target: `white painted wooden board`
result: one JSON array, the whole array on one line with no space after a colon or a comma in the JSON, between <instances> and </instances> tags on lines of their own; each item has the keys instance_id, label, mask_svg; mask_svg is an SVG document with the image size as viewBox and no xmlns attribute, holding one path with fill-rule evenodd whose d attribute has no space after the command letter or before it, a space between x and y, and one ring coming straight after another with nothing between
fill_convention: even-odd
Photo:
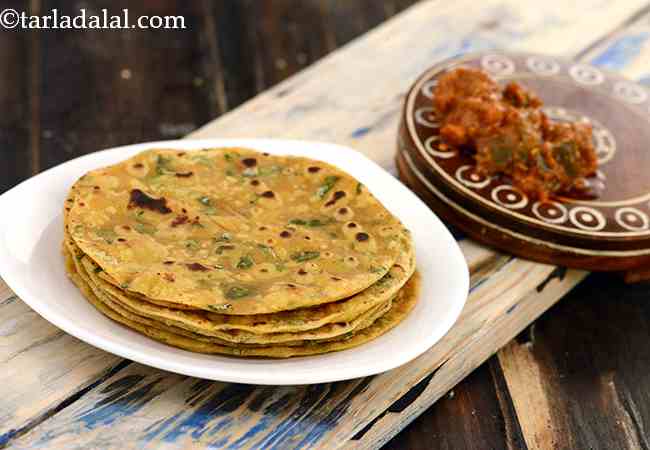
<instances>
[{"instance_id":1,"label":"white painted wooden board","mask_svg":"<svg viewBox=\"0 0 650 450\"><path fill-rule=\"evenodd\" d=\"M584 272L569 271L562 282L554 278L540 293L537 289L555 268L508 257L464 240L460 243L472 270L472 293L458 325L436 346L412 363L380 376L355 381L309 387L259 388L201 381L134 364L117 366L121 360L69 337L41 320L0 283L0 440L15 447L78 448L127 448L137 446L180 448L199 443L242 446L315 447L327 445L373 447L389 438L465 376L584 277ZM512 0L481 2L481 8L468 0L457 2L422 2L301 73L189 136L194 137L290 137L333 141L359 149L389 169L392 165L397 118L402 98L413 78L434 62L460 52L502 47L572 56L615 29L642 6L644 2L616 2L585 0L570 3L554 0L532 4ZM647 77L648 46L647 19L643 19L610 37L587 55L592 60L640 78ZM389 408L415 388L417 396L409 403ZM358 433L379 416L379 420L363 434ZM638 31L636 39L623 40ZM89 386L78 399L73 396Z\"/></svg>"}]
</instances>

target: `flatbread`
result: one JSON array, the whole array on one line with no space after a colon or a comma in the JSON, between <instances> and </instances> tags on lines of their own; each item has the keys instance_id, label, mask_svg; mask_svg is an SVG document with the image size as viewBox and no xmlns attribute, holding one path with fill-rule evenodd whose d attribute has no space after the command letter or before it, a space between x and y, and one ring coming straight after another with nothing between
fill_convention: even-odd
<instances>
[{"instance_id":1,"label":"flatbread","mask_svg":"<svg viewBox=\"0 0 650 450\"><path fill-rule=\"evenodd\" d=\"M396 263L386 275L367 289L350 298L331 303L288 311L266 314L256 314L248 316L218 314L200 310L181 310L158 305L140 297L127 294L101 277L102 273L94 262L87 260L92 266L87 269L93 284L112 297L114 301L130 308L136 313L153 319L169 323L183 323L183 327L212 337L216 331L239 330L254 333L296 332L319 328L330 323L350 322L372 308L383 303L395 296L396 292L406 283L415 270L415 260L411 246L409 252L400 255ZM80 258L85 257L69 238L66 242L72 247L72 251Z\"/></svg>"},{"instance_id":2,"label":"flatbread","mask_svg":"<svg viewBox=\"0 0 650 450\"><path fill-rule=\"evenodd\" d=\"M160 322L141 316L113 301L94 286L83 266L78 260L73 260L66 248L63 253L67 261L73 261L65 266L69 275L90 303L96 306L98 302L125 318L146 326L162 331L166 331L192 339L232 347L249 348L264 347L264 344L246 344L229 342L215 337L202 335L165 323ZM393 300L389 300L383 304L375 306L362 320L358 321L356 331L360 330L369 326L390 309ZM282 346L291 346L304 345L314 341L310 340L295 340L282 342ZM344 335L323 339L323 343L346 338L349 332Z\"/></svg>"},{"instance_id":3,"label":"flatbread","mask_svg":"<svg viewBox=\"0 0 650 450\"><path fill-rule=\"evenodd\" d=\"M306 158L275 156L244 149L211 149L204 151L190 152L167 150L150 150L116 165L88 173L77 183L73 202L67 204L66 226L75 244L99 266L124 292L139 294L147 298L227 314L245 315L277 312L333 302L354 295L380 280L410 246L410 237L400 222L353 177L328 164Z\"/></svg>"},{"instance_id":4,"label":"flatbread","mask_svg":"<svg viewBox=\"0 0 650 450\"><path fill-rule=\"evenodd\" d=\"M162 320L162 323L185 329L194 333L216 337L224 341L241 344L265 344L287 342L299 340L317 340L333 338L358 329L360 325L368 320L381 305L378 305L347 322L329 323L317 328L293 333L289 332L278 332L261 334L238 330L216 330L207 332L201 327L194 326L186 321L179 321L171 319ZM133 303L124 298L119 301L114 296L106 296L111 302L119 305L134 314L142 314ZM81 261L82 270L88 278L88 283L91 288L95 288L91 275L93 268L87 257L83 257ZM95 292L102 300L105 294L97 288Z\"/></svg>"},{"instance_id":5,"label":"flatbread","mask_svg":"<svg viewBox=\"0 0 650 450\"><path fill-rule=\"evenodd\" d=\"M396 297L387 313L383 315L370 326L356 333L349 333L345 338L327 342L313 341L307 344L292 346L288 345L249 347L234 347L208 342L200 341L137 321L120 314L108 307L97 298L82 278L72 269L69 273L70 277L83 293L90 303L94 305L100 312L117 322L160 342L193 352L250 357L284 358L298 356L304 356L343 350L357 346L372 340L385 333L400 323L408 314L416 304L420 286L420 279L418 271L413 275ZM74 268L74 264L67 261L65 266Z\"/></svg>"}]
</instances>

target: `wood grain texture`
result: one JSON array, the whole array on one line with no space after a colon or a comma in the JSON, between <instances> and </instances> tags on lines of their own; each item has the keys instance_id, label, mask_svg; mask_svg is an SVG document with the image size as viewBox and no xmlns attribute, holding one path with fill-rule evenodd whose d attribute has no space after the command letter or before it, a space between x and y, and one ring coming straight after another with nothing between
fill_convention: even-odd
<instances>
[{"instance_id":1,"label":"wood grain texture","mask_svg":"<svg viewBox=\"0 0 650 450\"><path fill-rule=\"evenodd\" d=\"M435 403L435 407L430 408L383 447L387 450L408 449L412 450L440 448L457 449L517 449L525 445L514 411L509 405L503 405L499 398L508 393L495 379L501 375L493 371L501 371L497 361L481 366ZM483 439L474 439L480 435Z\"/></svg>"},{"instance_id":2,"label":"wood grain texture","mask_svg":"<svg viewBox=\"0 0 650 450\"><path fill-rule=\"evenodd\" d=\"M526 331L522 338L512 342L497 354L529 449L559 448L649 448L647 423L650 419L646 395L649 379L640 368L648 361L647 336L648 331L647 312L648 285L623 286L621 279L613 276L594 276ZM613 34L584 54L583 58L595 65L620 72L643 83L650 79L650 12L646 11L623 29Z\"/></svg>"},{"instance_id":3,"label":"wood grain texture","mask_svg":"<svg viewBox=\"0 0 650 450\"><path fill-rule=\"evenodd\" d=\"M417 4L395 20L387 21L360 39L352 42L342 50L329 55L298 74L268 90L251 101L191 134L189 138L255 136L315 139L349 145L371 157L385 167L393 167L393 145L404 94L416 77L434 62L465 52L496 48L506 48L573 55L613 29L641 6L643 2L614 3L600 2L575 2L570 8L562 2L545 4L542 11L507 2L487 1L472 14L464 14L470 4L464 2L436 3L426 1ZM399 59L399 64L387 64L391 56ZM240 121L244 114L249 120Z\"/></svg>"},{"instance_id":4,"label":"wood grain texture","mask_svg":"<svg viewBox=\"0 0 650 450\"><path fill-rule=\"evenodd\" d=\"M40 130L41 163L38 169L42 170L77 156L103 148L141 141L176 138L189 132L212 117L210 92L216 89L213 83L202 83L204 71L213 70L204 60L210 58L207 47L207 37L181 29L169 30L160 29L148 31L110 32L103 30L85 30L82 35L76 30L58 30L55 39L41 38L41 83L38 87L41 99ZM128 6L131 16L179 14L185 17L187 28L196 30L203 17L198 2L163 1L139 3L101 0L86 6L88 14L97 13L103 8L115 14ZM47 3L47 8L57 8L61 14L73 14L80 9L78 4L63 0L54 0Z\"/></svg>"},{"instance_id":5,"label":"wood grain texture","mask_svg":"<svg viewBox=\"0 0 650 450\"><path fill-rule=\"evenodd\" d=\"M199 381L132 364L110 373L113 365L99 360L92 363L95 374L89 374L76 387L63 387L46 398L32 386L21 387L21 373L9 371L0 363L0 372L11 373L3 385L13 390L15 402L9 404L13 428L3 434L5 441L18 448L30 446L76 448L87 446L121 448L138 446L181 448L195 443L234 444L244 447L263 442L277 448L346 445L346 439L357 437L353 442L358 447L375 447L398 431L562 295L585 275L572 271L561 281L546 282L554 268L508 258L463 240L462 247L472 269L472 295L463 316L463 325L447 336L434 351L396 371L368 379L309 387L263 388ZM499 46L524 48L571 54L598 38L592 29L597 23L598 33L607 34L641 3L612 4L585 0L567 9L563 2L546 2L533 11L518 2L489 2L473 15L466 14L469 2L450 5L426 1L310 68L192 136L283 136L330 140L354 146L390 167L395 128L402 93L417 73L433 61L461 51ZM66 359L68 350L49 355L48 365L39 364L39 327L28 328L19 343L32 358L28 367L35 379L53 372L75 371L75 364ZM87 360L104 353L80 343L80 351L88 351ZM40 401L40 411L23 411L19 407ZM254 45L242 44L255 62ZM222 62L229 58L221 43L218 48ZM194 81L201 86L219 86L219 79L205 83ZM0 329L4 325L5 309L0 310ZM328 11L325 2L308 2ZM91 386L78 397L78 386ZM500 409L505 412L508 402L501 398ZM209 71L215 61L208 61L202 70ZM337 38L330 29L331 42L338 46ZM213 105L206 108L214 114L221 111ZM224 77L226 92L230 82ZM83 147L77 142L74 152ZM266 81L258 81L260 90ZM247 97L243 89L239 98Z\"/></svg>"},{"instance_id":6,"label":"wood grain texture","mask_svg":"<svg viewBox=\"0 0 650 450\"><path fill-rule=\"evenodd\" d=\"M305 17L312 16L313 21L331 15L336 5L325 1L311 1L297 8L294 1L279 1L265 12L267 26L258 28L256 3L232 0L221 2L179 2L171 1L134 5L123 2L95 2L89 12L106 7L111 11L128 6L132 14L183 14L191 31L185 32L62 32L54 39L46 39L39 33L0 33L0 45L9 64L3 65L3 100L6 104L2 136L9 146L1 146L3 191L36 171L99 148L144 140L174 138L241 102L345 42L341 38L328 49L318 47L318 33L313 35L307 56L297 53L296 63L285 70L254 48L258 42L269 41L279 34L286 33L285 43L297 39L300 34L307 34L312 24L304 24ZM19 353L26 364L4 372L0 444L8 441L51 414L101 379L101 375L121 366L114 357L71 338L45 322L17 299L11 298L12 309L2 304L2 345L7 351L7 358ZM61 13L72 13L79 5L60 0L43 6L40 1L33 1L30 13L45 13L47 8L58 8ZM264 67L269 76L257 79L257 89L247 90L253 84L243 76L248 66ZM47 364L39 364L39 358L53 347L40 346L50 339L61 341L58 351L47 355ZM59 383L51 393L48 375L56 379L59 373L70 373L69 385ZM44 379L44 389L33 383L23 383L21 372L27 370L37 382ZM3 1L0 6L22 10L23 2ZM255 40L240 39L243 30L255 30ZM393 13L413 2L394 2ZM96 373L86 370L85 364L96 365ZM284 28L285 23L294 24L288 35ZM288 48L280 48L274 56L279 57ZM471 259L480 265L481 254ZM18 381L25 391L14 389ZM0 282L4 297L7 287ZM18 323L22 333L15 334ZM68 355L68 349L79 357ZM372 9L369 1L364 7Z\"/></svg>"},{"instance_id":7,"label":"wood grain texture","mask_svg":"<svg viewBox=\"0 0 650 450\"><path fill-rule=\"evenodd\" d=\"M59 405L94 382L120 363L121 358L98 350L66 334L47 322L11 293L4 283L0 283L0 314L2 318L0 325L0 397L2 401L0 411L0 447L25 429L42 420L54 412Z\"/></svg>"},{"instance_id":8,"label":"wood grain texture","mask_svg":"<svg viewBox=\"0 0 650 450\"><path fill-rule=\"evenodd\" d=\"M25 33L15 33L3 32L0 36L0 60L11 61L11 64L0 64L0 107L3 113L0 117L0 179L0 194L14 185L17 179L24 179L32 174L31 161L29 127L30 108L29 95L30 66L29 62L31 54L29 36ZM6 2L6 7L19 8L24 2L16 1Z\"/></svg>"},{"instance_id":9,"label":"wood grain texture","mask_svg":"<svg viewBox=\"0 0 650 450\"><path fill-rule=\"evenodd\" d=\"M102 448L110 443L112 448L149 445L161 448L182 448L190 445L237 446L241 444L248 448L334 448L338 446L368 448L384 442L458 382L493 352L493 348L502 346L585 275L581 272L570 272L564 281L553 280L539 293L535 288L526 296L527 286L543 284L547 275L540 265L506 257L490 273L471 281L474 288L471 298L458 323L441 342L413 362L381 375L351 381L320 385L270 388L202 381L187 377L167 374L135 363L111 377L74 403L11 444L18 448ZM413 386L404 384L404 380L423 380L419 388L407 395Z\"/></svg>"},{"instance_id":10,"label":"wood grain texture","mask_svg":"<svg viewBox=\"0 0 650 450\"><path fill-rule=\"evenodd\" d=\"M563 281L556 279L541 282L541 292L536 289L506 309L492 312L497 313L495 319L483 322L481 330L467 338L470 342L460 348L454 348L445 364L436 370L434 378L460 380L475 368L474 362L486 360L492 352L488 349L494 346L500 347L512 339L509 334L514 331L518 332L526 327L526 318L536 318L559 298L572 288L572 284L584 279L585 272L571 271ZM405 426L443 395L456 383L438 383L431 381L424 392L412 403L397 414L386 414L356 446L362 448L370 448L386 442ZM453 330L445 338L441 344L453 334ZM501 294L500 299L508 295ZM481 316L477 309L476 315ZM500 407L505 411L505 405ZM472 448L471 444L466 448Z\"/></svg>"},{"instance_id":11,"label":"wood grain texture","mask_svg":"<svg viewBox=\"0 0 650 450\"><path fill-rule=\"evenodd\" d=\"M608 72L599 72L603 82L587 87L573 72L581 63L544 55L544 61L554 64L558 72L551 77L539 74L528 65L537 54L502 51L493 51L467 55L442 62L426 71L410 89L401 116L398 142L400 178L411 179L410 188L422 196L443 220L463 230L469 237L489 246L540 262L594 271L619 271L642 268L650 265L650 234L647 204L650 197L650 166L646 145L650 138L649 96L640 85L631 84L624 76ZM595 152L599 158L598 177L589 178L599 196L590 199L575 194L559 195L557 202L538 202L513 187L509 180L472 173L473 157L452 146L441 152L439 145L441 141L440 130L419 114L431 111L432 100L425 88L435 81L451 66L459 63L477 69L487 67L501 84L515 80L541 97L550 120L561 120L560 110L576 121L591 120L595 137L607 134L608 140L595 139ZM638 92L638 104L615 94L617 86L625 86ZM487 64L495 59L511 65L512 73L502 73Z\"/></svg>"},{"instance_id":12,"label":"wood grain texture","mask_svg":"<svg viewBox=\"0 0 650 450\"><path fill-rule=\"evenodd\" d=\"M529 449L558 448L649 448L647 427L650 419L647 367L650 354L647 344L649 312L647 298L647 286L626 286L626 298L624 302L612 301L612 296L620 292L622 281L612 276L593 276L522 335L522 339L511 343L498 354Z\"/></svg>"},{"instance_id":13,"label":"wood grain texture","mask_svg":"<svg viewBox=\"0 0 650 450\"><path fill-rule=\"evenodd\" d=\"M83 389L86 385L97 382L101 375L110 371L119 363L119 358L97 349L67 335L45 321L12 294L7 286L0 282L0 314L3 319L0 336L4 353L0 359L0 396L5 414L0 417L0 439L7 441L42 418L42 414L55 410L62 401ZM461 247L473 272L471 286L480 286L511 261L509 257L494 253L469 241L462 241ZM25 382L24 372L30 373L31 384ZM184 411L185 405L181 401L179 414ZM50 395L42 395L51 389ZM96 369L96 374L87 372Z\"/></svg>"},{"instance_id":14,"label":"wood grain texture","mask_svg":"<svg viewBox=\"0 0 650 450\"><path fill-rule=\"evenodd\" d=\"M0 148L3 153L0 165L0 182L4 185L17 183L32 173L72 158L104 147L144 140L174 138L187 133L212 117L207 108L209 99L203 93L209 86L197 82L209 68L204 66L205 41L200 34L169 30L154 32L112 32L87 30L82 33L75 31L56 31L56 39L47 39L39 33L0 32L0 47L5 61L13 61L1 67L0 103L5 111L0 120ZM5 284L0 283L0 308L0 446L25 430L48 417L64 404L124 364L122 359L92 347L66 334L48 323L18 299L10 296ZM130 2L101 1L87 6L89 15L95 9L129 7L131 14L183 14L189 27L197 27L202 11L189 4L169 1L135 5ZM61 14L69 14L79 10L79 5L59 0L47 3L47 8L58 8ZM1 2L0 7L24 8L24 2ZM39 1L33 1L30 12L45 11Z\"/></svg>"}]
</instances>

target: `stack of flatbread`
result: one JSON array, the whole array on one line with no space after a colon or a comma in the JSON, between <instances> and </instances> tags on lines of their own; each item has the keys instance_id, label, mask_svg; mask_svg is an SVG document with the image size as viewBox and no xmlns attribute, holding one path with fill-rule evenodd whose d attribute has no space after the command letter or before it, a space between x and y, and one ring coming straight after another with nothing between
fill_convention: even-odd
<instances>
[{"instance_id":1,"label":"stack of flatbread","mask_svg":"<svg viewBox=\"0 0 650 450\"><path fill-rule=\"evenodd\" d=\"M64 252L68 274L90 303L109 318L161 342L191 351L242 356L287 357L337 351L367 342L395 326L408 314L417 300L418 282L413 244L408 231L362 184L348 174L324 162L300 157L277 156L238 147L192 151L148 150L116 165L86 173L71 189L65 205Z\"/></svg>"}]
</instances>

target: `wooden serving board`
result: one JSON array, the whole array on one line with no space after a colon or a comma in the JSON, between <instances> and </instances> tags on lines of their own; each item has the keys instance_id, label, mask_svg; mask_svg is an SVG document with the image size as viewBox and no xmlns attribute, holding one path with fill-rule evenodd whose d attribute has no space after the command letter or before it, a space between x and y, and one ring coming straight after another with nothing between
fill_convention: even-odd
<instances>
[{"instance_id":1,"label":"wooden serving board","mask_svg":"<svg viewBox=\"0 0 650 450\"><path fill-rule=\"evenodd\" d=\"M400 176L444 218L478 241L532 260L588 270L618 271L647 266L650 262L650 155L646 149L650 138L650 90L619 75L585 63L567 60L555 56L516 52L490 51L466 55L438 63L419 77L407 95L399 129L398 154ZM542 110L553 121L590 123L598 164L596 174L586 179L588 190L581 194L574 192L544 202L530 198L503 177L489 176L476 172L474 158L460 149L444 145L440 136L440 126L433 109L433 90L443 72L459 65L485 71L501 84L515 81L540 96L544 103Z\"/></svg>"},{"instance_id":2,"label":"wooden serving board","mask_svg":"<svg viewBox=\"0 0 650 450\"><path fill-rule=\"evenodd\" d=\"M587 273L515 258L478 245L460 235L458 239L471 270L471 292L461 318L444 339L415 361L384 374L352 381L310 386L262 387L211 382L165 372L118 358L72 338L44 321L1 284L0 289L0 444L18 448L184 448L208 445L221 448L373 448L383 444L577 284ZM479 10L470 0L447 3L424 1L338 51L189 137L285 137L327 140L356 147L393 172L394 145L399 113L407 87L431 64L460 52L517 46L520 50L539 51L580 57L616 69L625 69L632 76L644 73L635 62L643 60L643 50L616 50L628 35L614 33L642 4L582 0L569 8L561 0L548 0L532 7L516 0L484 2ZM507 371L506 383L522 387L515 371ZM647 23L648 18L640 15L638 24Z\"/></svg>"}]
</instances>

